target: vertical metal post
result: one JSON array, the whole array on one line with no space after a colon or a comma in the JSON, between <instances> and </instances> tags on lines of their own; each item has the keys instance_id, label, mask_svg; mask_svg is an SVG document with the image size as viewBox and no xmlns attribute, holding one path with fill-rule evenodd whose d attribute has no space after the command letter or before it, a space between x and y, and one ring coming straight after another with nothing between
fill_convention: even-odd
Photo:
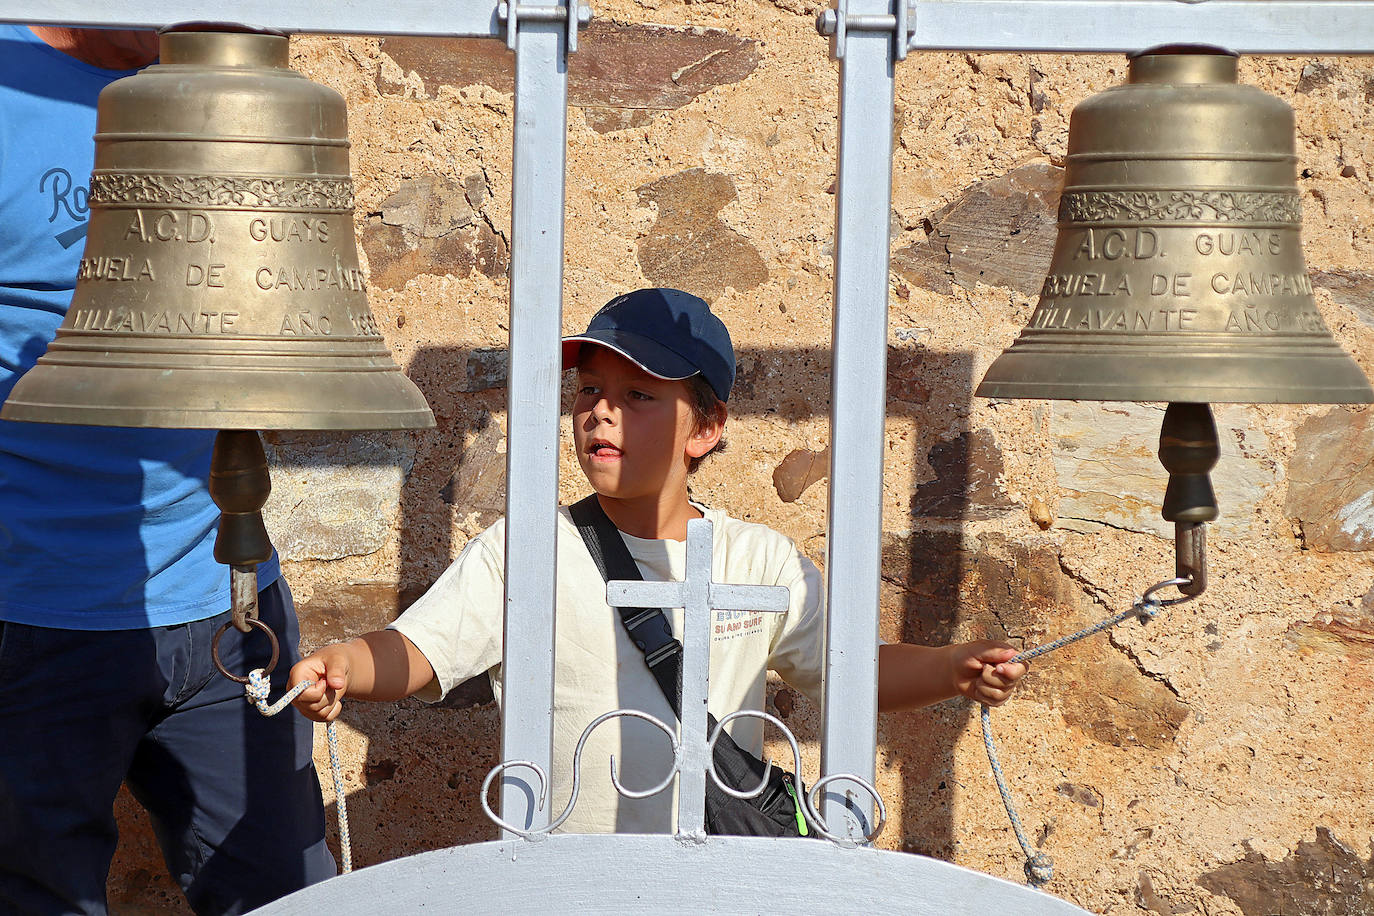
<instances>
[{"instance_id":1,"label":"vertical metal post","mask_svg":"<svg viewBox=\"0 0 1374 916\"><path fill-rule=\"evenodd\" d=\"M850 773L873 782L875 769L877 651L882 519L881 513L886 387L886 357L894 51L893 31L845 29L841 54L831 416L831 451L827 553L827 592L829 599L822 773ZM872 803L865 792L839 780L827 791L821 812L832 832L862 837L873 825ZM891 15L891 0L850 0L840 3L839 15Z\"/></svg>"},{"instance_id":2,"label":"vertical metal post","mask_svg":"<svg viewBox=\"0 0 1374 916\"><path fill-rule=\"evenodd\" d=\"M687 556L701 567L697 571L688 566L682 585L684 616L680 714L680 738L683 750L683 762L679 774L679 799L678 832L705 837L705 802L707 754L707 718L709 694L708 681L712 610L710 597L712 543L712 524L692 519L688 524Z\"/></svg>"},{"instance_id":3,"label":"vertical metal post","mask_svg":"<svg viewBox=\"0 0 1374 916\"><path fill-rule=\"evenodd\" d=\"M564 24L556 21L521 21L516 31L516 60L512 210L511 298L507 476L502 760L531 760L551 774L556 576L556 522L561 359L560 354L567 84ZM516 770L502 780L500 811L506 822L535 828L549 824L549 805L539 806L538 787Z\"/></svg>"}]
</instances>

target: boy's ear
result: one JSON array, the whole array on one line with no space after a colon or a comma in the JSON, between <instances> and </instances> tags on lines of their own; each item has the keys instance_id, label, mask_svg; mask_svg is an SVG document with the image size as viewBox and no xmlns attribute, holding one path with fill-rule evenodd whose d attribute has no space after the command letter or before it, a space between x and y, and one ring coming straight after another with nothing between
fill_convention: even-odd
<instances>
[{"instance_id":1,"label":"boy's ear","mask_svg":"<svg viewBox=\"0 0 1374 916\"><path fill-rule=\"evenodd\" d=\"M721 440L728 414L726 405L718 402L715 418L709 423L703 424L692 433L688 440L685 452L689 458L700 458L711 452Z\"/></svg>"}]
</instances>

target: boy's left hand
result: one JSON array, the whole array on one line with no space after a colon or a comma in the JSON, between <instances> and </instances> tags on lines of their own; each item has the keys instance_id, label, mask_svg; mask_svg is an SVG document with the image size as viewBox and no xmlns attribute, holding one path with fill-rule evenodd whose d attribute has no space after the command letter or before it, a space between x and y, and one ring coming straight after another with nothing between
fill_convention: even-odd
<instances>
[{"instance_id":1,"label":"boy's left hand","mask_svg":"<svg viewBox=\"0 0 1374 916\"><path fill-rule=\"evenodd\" d=\"M1007 700L1029 668L1025 663L1009 662L1019 651L1004 642L980 640L950 646L952 675L956 692L986 706L999 706Z\"/></svg>"}]
</instances>

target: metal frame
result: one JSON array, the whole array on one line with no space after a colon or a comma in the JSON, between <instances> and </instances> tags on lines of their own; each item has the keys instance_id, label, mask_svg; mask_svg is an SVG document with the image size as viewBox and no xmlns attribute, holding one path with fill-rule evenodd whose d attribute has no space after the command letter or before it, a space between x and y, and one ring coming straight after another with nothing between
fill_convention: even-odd
<instances>
[{"instance_id":1,"label":"metal frame","mask_svg":"<svg viewBox=\"0 0 1374 916\"><path fill-rule=\"evenodd\" d=\"M829 599L822 773L852 773L873 783L876 755L878 618L881 556L883 460L885 439L887 331L895 40L893 31L846 28L846 16L891 13L890 0L844 0L831 50L841 55L832 362L831 440L844 446L831 449L826 576ZM846 823L849 834L860 838L872 830L871 802L854 784L835 783L824 801L822 815L831 824Z\"/></svg>"},{"instance_id":2,"label":"metal frame","mask_svg":"<svg viewBox=\"0 0 1374 916\"><path fill-rule=\"evenodd\" d=\"M509 354L504 658L502 672L502 760L527 759L551 772L556 576L556 521L561 362L564 197L565 183L568 34L575 34L576 17L531 14L529 7L521 7L524 18L509 17L510 43L516 51L513 160L510 340ZM502 782L501 811L506 822L535 828L547 823L551 812L519 777L513 775Z\"/></svg>"},{"instance_id":3,"label":"metal frame","mask_svg":"<svg viewBox=\"0 0 1374 916\"><path fill-rule=\"evenodd\" d=\"M845 446L832 452L827 575L832 604L829 619L823 772L873 779L876 723L876 655L884 439L893 68L909 49L1055 52L1136 50L1172 42L1207 42L1250 53L1361 54L1374 52L1374 0L894 0L841 0L820 21L841 61L831 436ZM516 52L509 410L503 756L550 767L557 476L567 59L590 12L581 7L496 4L493 0L391 0L381 15L369 0L215 0L43 0L0 0L0 21L79 26L155 26L197 20L264 24L290 32L502 37ZM855 898L877 912L962 913L998 906L1029 915L1083 912L1063 901L935 860L862 848L845 851L827 843L713 837L685 846L678 837L556 837L477 844L390 862L305 890L260 912L294 913L330 904L343 914L428 905L457 912L503 899L514 908L507 868L570 894L580 889L600 912L643 904L641 886L624 880L623 862L636 861L635 874L656 876L657 909L676 913L766 907L851 909ZM870 803L839 781L826 794L824 817L860 837L872 815ZM534 807L535 792L512 774L503 778L502 816L510 824L547 825L550 812ZM748 877L733 885L717 881L725 873Z\"/></svg>"},{"instance_id":4,"label":"metal frame","mask_svg":"<svg viewBox=\"0 0 1374 916\"><path fill-rule=\"evenodd\" d=\"M1320 54L1352 55L1374 53L1374 0L907 0L905 10L878 4L879 13L870 13L868 1L852 0L859 14L906 18L911 34L898 60L907 49L1042 52L1129 52L1160 44L1183 42L1217 44L1241 53ZM0 0L0 21L80 26L158 27L173 22L230 20L270 26L287 31L332 34L389 34L504 37L507 33L495 0L394 0L386 4L384 18L368 0L277 0L128 0L117 5L91 0ZM544 8L518 4L517 21L540 17ZM578 23L585 24L590 15L579 7ZM864 29L873 24L861 22L845 31Z\"/></svg>"},{"instance_id":5,"label":"metal frame","mask_svg":"<svg viewBox=\"0 0 1374 916\"><path fill-rule=\"evenodd\" d=\"M94 27L157 28L177 22L233 22L288 31L328 34L390 34L492 37L504 35L495 0L388 0L383 10L368 0L226 0L130 0L115 4L91 0L0 0L0 22Z\"/></svg>"},{"instance_id":6,"label":"metal frame","mask_svg":"<svg viewBox=\"0 0 1374 916\"><path fill-rule=\"evenodd\" d=\"M907 48L924 49L1037 52L1133 52L1160 45L1179 43L1211 43L1239 53L1320 54L1374 54L1374 5L1364 0L1087 0L914 0L911 18L916 31Z\"/></svg>"}]
</instances>

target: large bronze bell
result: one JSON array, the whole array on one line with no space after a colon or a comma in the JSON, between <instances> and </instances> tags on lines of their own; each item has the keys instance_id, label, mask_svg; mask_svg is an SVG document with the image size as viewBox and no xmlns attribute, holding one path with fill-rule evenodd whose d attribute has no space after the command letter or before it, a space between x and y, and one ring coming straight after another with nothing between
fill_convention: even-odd
<instances>
[{"instance_id":1,"label":"large bronze bell","mask_svg":"<svg viewBox=\"0 0 1374 916\"><path fill-rule=\"evenodd\" d=\"M1130 60L1128 83L1097 94L1077 106L1071 115L1065 183L1059 207L1059 233L1039 303L1017 341L994 361L976 392L984 397L1247 403L1366 403L1374 394L1355 362L1334 341L1315 305L1300 243L1300 204L1295 182L1294 115L1288 104L1254 87L1237 85L1237 57L1213 48L1178 47L1149 51Z\"/></svg>"},{"instance_id":2,"label":"large bronze bell","mask_svg":"<svg viewBox=\"0 0 1374 916\"><path fill-rule=\"evenodd\" d=\"M345 104L341 95L290 70L286 35L237 31L167 31L161 37L160 63L108 86L99 97L95 165L91 181L89 233L70 310L46 353L18 382L0 414L6 420L143 427L267 429L384 429L434 426L433 417L421 394L394 363L369 308L355 243Z\"/></svg>"},{"instance_id":3,"label":"large bronze bell","mask_svg":"<svg viewBox=\"0 0 1374 916\"><path fill-rule=\"evenodd\" d=\"M394 363L369 307L355 242L345 103L339 94L290 70L286 35L231 27L188 26L162 32L159 64L107 86L98 99L95 165L90 184L88 236L70 309L48 350L14 387L0 414L6 420L106 426L217 429L208 490L222 513L214 556L230 567L234 625L246 632L254 625L273 635L256 617L256 567L273 552L260 513L271 487L258 429L333 430L431 428L435 421L420 392Z\"/></svg>"},{"instance_id":4,"label":"large bronze bell","mask_svg":"<svg viewBox=\"0 0 1374 916\"><path fill-rule=\"evenodd\" d=\"M1300 203L1295 181L1294 116L1288 104L1253 87L1237 85L1237 57L1214 47L1178 46L1150 50L1131 59L1128 83L1087 99L1072 113L1057 242L1039 303L1019 338L993 362L975 393L983 397L1153 401L1168 401L1158 454L1170 476L1161 515L1175 524L1176 573L1173 584L1189 599L1206 588L1205 524L1219 515L1208 475L1220 453L1209 403L1368 403L1374 394L1359 367L1336 343L1315 306L1300 243Z\"/></svg>"}]
</instances>

